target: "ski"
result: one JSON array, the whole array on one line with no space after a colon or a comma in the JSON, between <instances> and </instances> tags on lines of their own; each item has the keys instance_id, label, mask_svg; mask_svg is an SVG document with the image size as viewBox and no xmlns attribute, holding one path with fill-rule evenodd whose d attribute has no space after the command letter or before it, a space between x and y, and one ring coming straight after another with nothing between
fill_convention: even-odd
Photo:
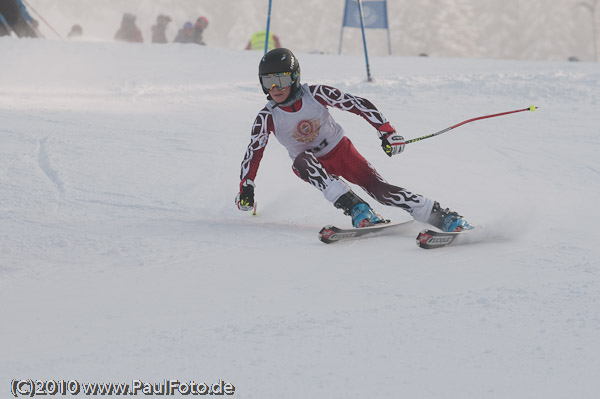
<instances>
[{"instance_id":1,"label":"ski","mask_svg":"<svg viewBox=\"0 0 600 399\"><path fill-rule=\"evenodd\" d=\"M406 226L414 222L412 220L404 222L396 223L383 223L361 228L351 228L349 229L339 228L335 226L329 225L322 228L319 233L319 240L327 244L333 243L341 241L345 241L385 232L399 228L402 226Z\"/></svg>"},{"instance_id":2,"label":"ski","mask_svg":"<svg viewBox=\"0 0 600 399\"><path fill-rule=\"evenodd\" d=\"M443 232L427 229L420 232L416 239L416 243L420 248L427 249L432 249L445 247L453 243L458 237L462 235L468 234L472 230L467 230L459 232Z\"/></svg>"}]
</instances>

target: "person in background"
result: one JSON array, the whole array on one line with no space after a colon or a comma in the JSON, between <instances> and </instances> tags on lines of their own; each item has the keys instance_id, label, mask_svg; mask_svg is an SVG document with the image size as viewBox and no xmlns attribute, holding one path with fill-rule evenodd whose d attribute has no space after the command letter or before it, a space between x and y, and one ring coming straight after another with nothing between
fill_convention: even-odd
<instances>
[{"instance_id":1,"label":"person in background","mask_svg":"<svg viewBox=\"0 0 600 399\"><path fill-rule=\"evenodd\" d=\"M183 27L179 30L174 40L175 43L193 43L194 33L195 35L195 30L194 25L190 22L189 21L184 23Z\"/></svg>"},{"instance_id":2,"label":"person in background","mask_svg":"<svg viewBox=\"0 0 600 399\"><path fill-rule=\"evenodd\" d=\"M82 36L83 34L83 30L81 26L77 24L76 24L72 26L71 30L68 34L67 37L70 38L77 38Z\"/></svg>"},{"instance_id":3,"label":"person in background","mask_svg":"<svg viewBox=\"0 0 600 399\"><path fill-rule=\"evenodd\" d=\"M245 49L248 50L264 50L266 38L266 32L267 31L264 30L253 33ZM276 48L281 48L281 44L279 38L274 34L270 32L269 34L268 49L269 51Z\"/></svg>"},{"instance_id":4,"label":"person in background","mask_svg":"<svg viewBox=\"0 0 600 399\"><path fill-rule=\"evenodd\" d=\"M43 37L37 28L38 26L38 21L32 18L22 0L0 0L0 36L9 35L11 34L11 30L19 37Z\"/></svg>"},{"instance_id":5,"label":"person in background","mask_svg":"<svg viewBox=\"0 0 600 399\"><path fill-rule=\"evenodd\" d=\"M196 21L194 25L194 30L195 28L193 42L200 45L205 45L205 42L203 40L203 33L204 31L207 27L209 23L207 18L204 16L200 16Z\"/></svg>"},{"instance_id":6,"label":"person in background","mask_svg":"<svg viewBox=\"0 0 600 399\"><path fill-rule=\"evenodd\" d=\"M171 17L161 14L157 16L156 24L151 27L152 33L152 43L168 43L166 36L166 30L168 23L172 21Z\"/></svg>"},{"instance_id":7,"label":"person in background","mask_svg":"<svg viewBox=\"0 0 600 399\"><path fill-rule=\"evenodd\" d=\"M143 39L141 31L136 24L136 18L133 14L129 13L125 13L123 16L120 29L116 33L114 38L117 40L129 42L143 42Z\"/></svg>"}]
</instances>

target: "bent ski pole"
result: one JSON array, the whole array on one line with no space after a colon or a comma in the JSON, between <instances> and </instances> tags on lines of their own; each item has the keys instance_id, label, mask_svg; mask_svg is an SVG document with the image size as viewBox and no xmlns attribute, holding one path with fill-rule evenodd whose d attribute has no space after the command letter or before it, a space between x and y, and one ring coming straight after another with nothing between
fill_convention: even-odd
<instances>
[{"instance_id":1,"label":"bent ski pole","mask_svg":"<svg viewBox=\"0 0 600 399\"><path fill-rule=\"evenodd\" d=\"M500 113L484 116L473 118L459 123L444 129L435 133L430 134L420 137L408 140L403 143L397 143L400 144L407 144L416 142L442 134L460 126L474 121L500 116L526 111L535 111L538 107L531 105L530 107L522 109L516 110Z\"/></svg>"}]
</instances>

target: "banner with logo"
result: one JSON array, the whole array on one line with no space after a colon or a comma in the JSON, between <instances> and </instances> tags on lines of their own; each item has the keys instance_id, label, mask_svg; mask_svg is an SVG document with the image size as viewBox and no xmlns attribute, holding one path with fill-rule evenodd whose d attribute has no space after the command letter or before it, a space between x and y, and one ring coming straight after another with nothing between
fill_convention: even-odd
<instances>
[{"instance_id":1,"label":"banner with logo","mask_svg":"<svg viewBox=\"0 0 600 399\"><path fill-rule=\"evenodd\" d=\"M386 0L375 0L371 1L367 0L362 1L363 18L364 28L384 29L388 29L387 7ZM343 26L361 28L359 9L357 4L359 0L346 0L344 13Z\"/></svg>"},{"instance_id":2,"label":"banner with logo","mask_svg":"<svg viewBox=\"0 0 600 399\"><path fill-rule=\"evenodd\" d=\"M388 18L387 5L387 0L360 0L360 5L358 0L346 0L342 25L340 36L339 54L341 54L343 37L343 31L344 27L357 28L363 29L364 36L364 29L387 29L388 53L391 54L391 45ZM361 23L362 16L362 25Z\"/></svg>"}]
</instances>

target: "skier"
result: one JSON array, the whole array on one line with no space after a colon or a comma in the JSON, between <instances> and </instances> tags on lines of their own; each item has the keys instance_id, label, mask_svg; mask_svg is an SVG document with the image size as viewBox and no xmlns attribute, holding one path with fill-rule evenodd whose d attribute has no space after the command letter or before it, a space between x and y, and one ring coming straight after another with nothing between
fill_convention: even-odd
<instances>
[{"instance_id":1,"label":"skier","mask_svg":"<svg viewBox=\"0 0 600 399\"><path fill-rule=\"evenodd\" d=\"M203 34L204 30L208 27L209 23L208 18L204 16L198 17L194 25L194 35L193 42L200 45L205 45L205 43L203 39Z\"/></svg>"},{"instance_id":2,"label":"skier","mask_svg":"<svg viewBox=\"0 0 600 399\"><path fill-rule=\"evenodd\" d=\"M172 21L171 17L163 14L158 15L156 20L156 24L151 27L152 34L151 39L152 43L168 43L166 35L166 30L168 23Z\"/></svg>"},{"instance_id":3,"label":"skier","mask_svg":"<svg viewBox=\"0 0 600 399\"><path fill-rule=\"evenodd\" d=\"M250 142L241 165L240 188L235 201L241 211L253 210L254 201L254 182L268 137L271 132L287 150L293 161L293 171L302 179L321 191L327 200L351 218L353 226L357 228L389 222L373 211L370 205L358 196L342 178L363 188L372 198L385 205L399 207L410 213L415 220L435 226L443 231L459 231L473 228L461 215L448 209L442 209L438 202L400 187L388 184L355 148L341 126L334 121L326 107L335 107L360 115L377 130L384 152L390 157L401 153L404 148L404 140L386 119L369 100L342 92L336 88L324 85L310 85L300 83L300 67L297 59L289 49L281 48L269 51L261 60L259 66L259 80L269 102L258 114L252 127Z\"/></svg>"},{"instance_id":4,"label":"skier","mask_svg":"<svg viewBox=\"0 0 600 399\"><path fill-rule=\"evenodd\" d=\"M266 32L267 31L264 30L253 33L245 48L247 50L263 50L265 46L266 37ZM267 46L269 50L282 47L279 37L271 32L270 32Z\"/></svg>"},{"instance_id":5,"label":"skier","mask_svg":"<svg viewBox=\"0 0 600 399\"><path fill-rule=\"evenodd\" d=\"M195 31L194 25L190 22L189 21L185 22L182 29L179 29L178 33L174 39L174 43L194 43L194 39Z\"/></svg>"},{"instance_id":6,"label":"skier","mask_svg":"<svg viewBox=\"0 0 600 399\"><path fill-rule=\"evenodd\" d=\"M74 25L73 25L70 31L67 36L69 38L78 38L82 36L83 36L83 30L81 26L82 25L76 24Z\"/></svg>"},{"instance_id":7,"label":"skier","mask_svg":"<svg viewBox=\"0 0 600 399\"><path fill-rule=\"evenodd\" d=\"M22 0L2 0L0 3L0 36L10 35L12 30L19 37L33 37L31 38L42 37L38 30L38 21L32 18Z\"/></svg>"},{"instance_id":8,"label":"skier","mask_svg":"<svg viewBox=\"0 0 600 399\"><path fill-rule=\"evenodd\" d=\"M114 36L115 40L123 41L128 42L143 42L142 34L140 30L136 24L136 16L130 13L125 13L122 18L121 26Z\"/></svg>"}]
</instances>

